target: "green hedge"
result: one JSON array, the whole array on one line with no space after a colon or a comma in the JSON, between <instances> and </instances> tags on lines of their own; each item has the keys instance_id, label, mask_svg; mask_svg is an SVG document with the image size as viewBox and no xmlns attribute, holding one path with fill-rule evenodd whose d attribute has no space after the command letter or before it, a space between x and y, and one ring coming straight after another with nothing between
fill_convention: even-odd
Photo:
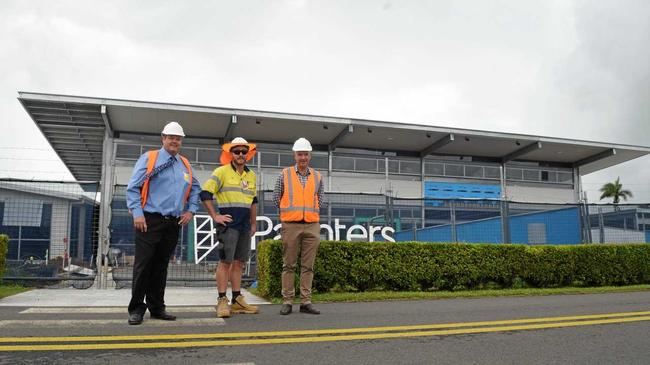
<instances>
[{"instance_id":1,"label":"green hedge","mask_svg":"<svg viewBox=\"0 0 650 365\"><path fill-rule=\"evenodd\" d=\"M1 284L6 268L6 257L8 250L9 237L7 235L1 234L0 235L0 282Z\"/></svg>"},{"instance_id":2,"label":"green hedge","mask_svg":"<svg viewBox=\"0 0 650 365\"><path fill-rule=\"evenodd\" d=\"M609 245L551 245L535 246L511 244L461 244L406 242L402 243L323 241L318 251L315 267L314 291L325 292L332 290L353 291L380 290L405 291L454 290L486 288L588 286L624 285L650 283L650 245L633 244ZM281 297L282 247L281 241L266 240L260 243L257 250L258 289L262 295L269 297Z\"/></svg>"}]
</instances>

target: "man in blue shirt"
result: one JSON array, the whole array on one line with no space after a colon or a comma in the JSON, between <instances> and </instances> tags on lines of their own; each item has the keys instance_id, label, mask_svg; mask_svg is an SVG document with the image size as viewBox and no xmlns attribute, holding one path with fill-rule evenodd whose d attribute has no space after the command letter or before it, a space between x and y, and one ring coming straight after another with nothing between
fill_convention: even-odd
<instances>
[{"instance_id":1,"label":"man in blue shirt","mask_svg":"<svg viewBox=\"0 0 650 365\"><path fill-rule=\"evenodd\" d=\"M135 255L132 286L132 296L128 308L129 316L128 323L132 325L142 324L144 312L149 309L151 317L164 320L176 320L175 316L167 312L164 302L168 263L178 241L180 226L189 223L198 208L198 199L201 188L197 179L193 177L192 170L188 160L179 154L184 134L182 127L176 122L169 122L162 131L162 146L160 150L150 151L142 155L137 161L126 191L127 206L134 220L135 234Z\"/></svg>"}]
</instances>

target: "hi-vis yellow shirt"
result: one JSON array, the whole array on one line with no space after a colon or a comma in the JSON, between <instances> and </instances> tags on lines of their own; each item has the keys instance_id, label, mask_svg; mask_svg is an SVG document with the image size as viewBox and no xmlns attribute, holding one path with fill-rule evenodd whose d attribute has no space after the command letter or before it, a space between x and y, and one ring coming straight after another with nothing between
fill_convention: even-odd
<instances>
[{"instance_id":1,"label":"hi-vis yellow shirt","mask_svg":"<svg viewBox=\"0 0 650 365\"><path fill-rule=\"evenodd\" d=\"M231 214L233 221L228 226L242 231L250 228L250 210L251 206L256 199L256 176L254 172L246 167L240 176L232 164L217 167L213 172L212 176L203 184L202 189L211 193L216 199L218 208L220 214Z\"/></svg>"}]
</instances>

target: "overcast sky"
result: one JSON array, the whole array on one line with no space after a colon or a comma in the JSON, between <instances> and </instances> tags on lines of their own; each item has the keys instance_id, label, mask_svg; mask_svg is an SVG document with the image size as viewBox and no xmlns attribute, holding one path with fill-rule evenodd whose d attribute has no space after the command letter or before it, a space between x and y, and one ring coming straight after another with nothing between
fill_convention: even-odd
<instances>
[{"instance_id":1,"label":"overcast sky","mask_svg":"<svg viewBox=\"0 0 650 365\"><path fill-rule=\"evenodd\" d=\"M351 117L650 146L650 0L585 1L303 1L134 1L46 1L2 1L0 12L0 126L4 132L0 147L0 177L72 179L17 100L17 91L28 91ZM583 184L591 202L598 201L597 188L620 175L623 184L635 194L634 202L650 202L650 157L645 157L584 177Z\"/></svg>"}]
</instances>

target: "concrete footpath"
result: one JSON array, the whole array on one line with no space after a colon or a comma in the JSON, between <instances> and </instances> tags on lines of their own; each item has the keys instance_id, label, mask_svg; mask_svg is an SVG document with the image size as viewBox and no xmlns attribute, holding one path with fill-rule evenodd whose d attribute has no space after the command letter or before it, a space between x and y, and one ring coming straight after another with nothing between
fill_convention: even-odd
<instances>
[{"instance_id":1,"label":"concrete footpath","mask_svg":"<svg viewBox=\"0 0 650 365\"><path fill-rule=\"evenodd\" d=\"M131 289L112 289L100 290L91 288L83 290L71 288L72 289L37 289L0 299L0 307L126 307L130 301ZM211 306L215 304L217 296L216 289L209 287L167 287L165 294L165 302L168 307L185 306ZM264 299L253 295L242 288L242 293L250 304L271 304ZM230 290L227 295L230 297Z\"/></svg>"}]
</instances>

